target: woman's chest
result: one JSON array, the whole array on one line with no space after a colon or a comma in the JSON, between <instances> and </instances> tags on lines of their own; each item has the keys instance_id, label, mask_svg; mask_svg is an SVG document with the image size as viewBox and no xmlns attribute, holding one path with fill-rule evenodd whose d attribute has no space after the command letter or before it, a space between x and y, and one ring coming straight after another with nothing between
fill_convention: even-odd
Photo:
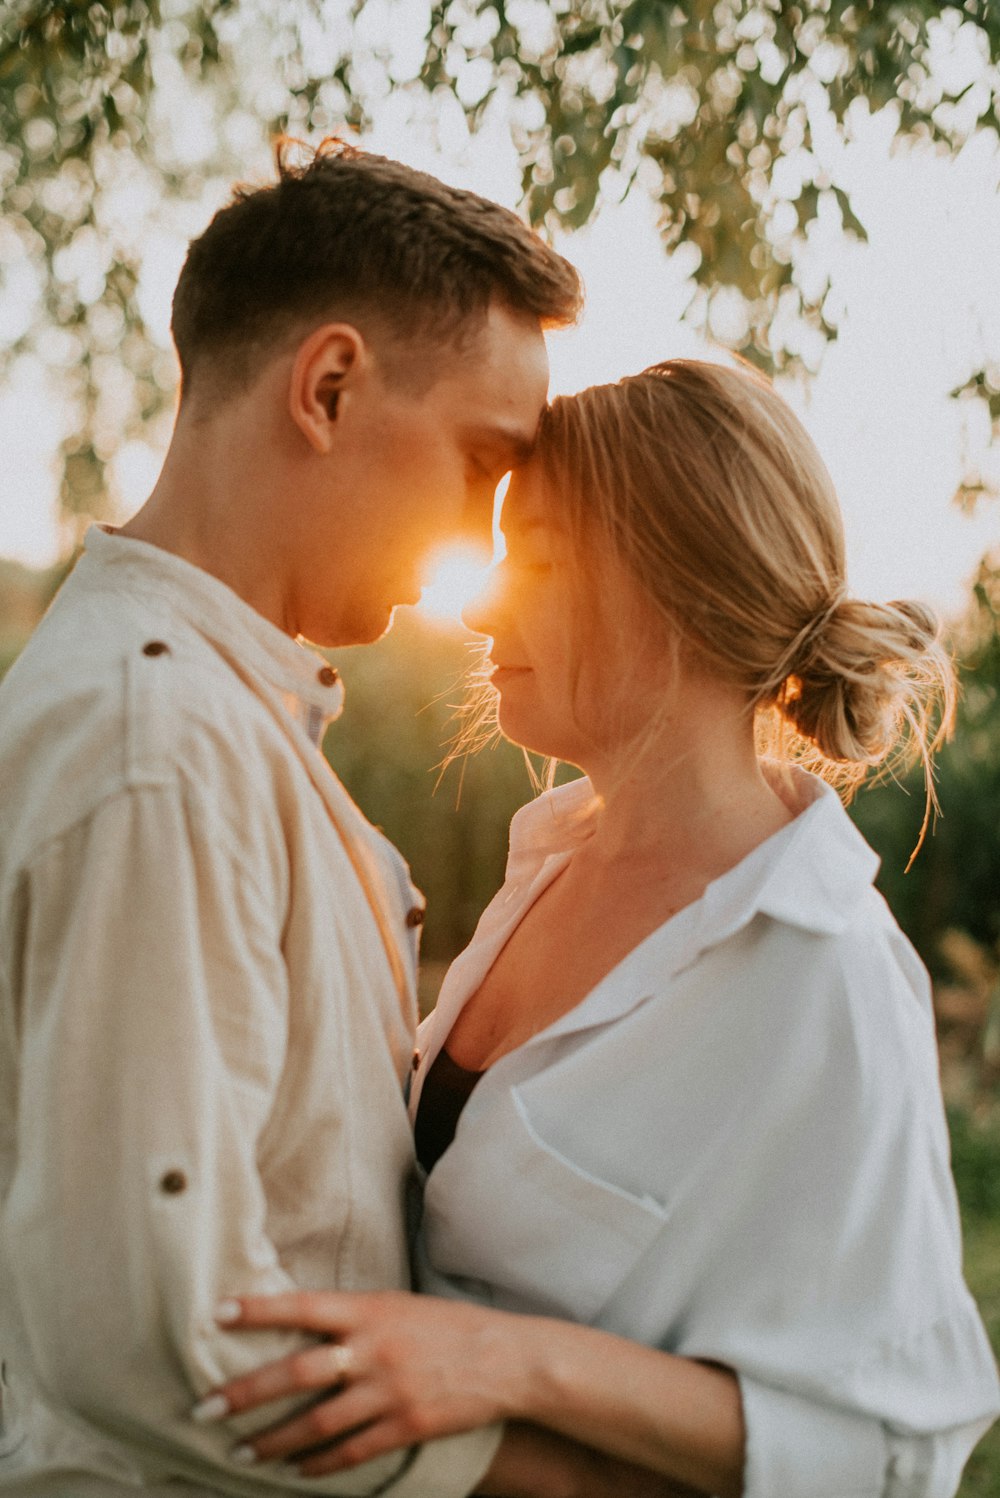
<instances>
[{"instance_id":1,"label":"woman's chest","mask_svg":"<svg viewBox=\"0 0 1000 1498\"><path fill-rule=\"evenodd\" d=\"M675 912L663 887L627 878L598 881L577 877L571 865L554 879L528 909L461 1010L445 1042L450 1055L463 1066L481 1070L547 1028L579 1004L645 938Z\"/></svg>"},{"instance_id":2,"label":"woman's chest","mask_svg":"<svg viewBox=\"0 0 1000 1498\"><path fill-rule=\"evenodd\" d=\"M608 979L575 1016L504 1057L482 1079L464 1111L452 1146L444 1152L427 1180L421 1266L422 1287L440 1294L448 1277L457 1277L496 1306L595 1321L615 1291L655 1243L666 1240L676 1208L698 1194L697 1153L725 1122L718 1089L706 1086L712 1048L701 1022L695 1027L689 995L656 988L650 970L630 968ZM674 1315L660 1303L651 1322L645 1316L616 1328L653 1341ZM673 1245L672 1291L679 1291L688 1273L684 1246Z\"/></svg>"}]
</instances>

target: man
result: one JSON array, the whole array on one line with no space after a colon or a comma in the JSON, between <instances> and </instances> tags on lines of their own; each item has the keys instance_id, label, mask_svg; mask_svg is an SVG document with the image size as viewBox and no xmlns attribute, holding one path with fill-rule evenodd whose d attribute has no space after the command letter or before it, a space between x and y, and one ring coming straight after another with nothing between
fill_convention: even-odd
<instances>
[{"instance_id":1,"label":"man","mask_svg":"<svg viewBox=\"0 0 1000 1498\"><path fill-rule=\"evenodd\" d=\"M492 1491L571 1492L561 1456L533 1438L482 1431L379 1459L349 1474L310 1483L288 1468L247 1472L228 1453L240 1435L191 1419L196 1398L295 1341L228 1334L212 1314L222 1296L297 1287L392 1288L408 1284L403 1205L413 1159L402 1094L413 1046L415 937L422 905L398 856L359 814L318 753L323 729L342 704L337 674L297 638L329 646L377 640L397 604L417 601L421 554L459 529L488 535L495 482L530 449L548 384L542 326L572 320L580 303L576 272L505 210L394 163L334 143L263 190L241 190L192 246L175 295L173 327L183 378L176 432L153 496L123 532L91 529L85 554L0 691L0 1333L6 1383L0 1439L0 1494L111 1498L138 1489L176 1498L306 1491L450 1498L472 1490L492 1463Z\"/></svg>"}]
</instances>

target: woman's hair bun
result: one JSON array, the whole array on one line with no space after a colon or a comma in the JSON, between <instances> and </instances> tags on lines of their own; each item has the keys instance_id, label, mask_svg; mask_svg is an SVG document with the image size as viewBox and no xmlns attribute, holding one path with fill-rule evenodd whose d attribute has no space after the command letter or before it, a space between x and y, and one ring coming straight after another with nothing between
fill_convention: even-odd
<instances>
[{"instance_id":1,"label":"woman's hair bun","mask_svg":"<svg viewBox=\"0 0 1000 1498\"><path fill-rule=\"evenodd\" d=\"M911 628L908 635L908 640L911 648L920 651L925 650L938 639L940 632L940 624L937 614L928 606L918 600L895 600L884 606L887 611L891 611L902 621L909 621Z\"/></svg>"},{"instance_id":2,"label":"woman's hair bun","mask_svg":"<svg viewBox=\"0 0 1000 1498\"><path fill-rule=\"evenodd\" d=\"M883 604L842 597L818 617L818 627L809 634L780 695L779 708L798 733L811 742L829 760L862 765L880 764L906 739L926 742L929 701L940 697L951 681L951 667L946 653L938 643L939 624L932 610L919 601L901 600ZM950 716L950 700L945 701L945 717Z\"/></svg>"}]
</instances>

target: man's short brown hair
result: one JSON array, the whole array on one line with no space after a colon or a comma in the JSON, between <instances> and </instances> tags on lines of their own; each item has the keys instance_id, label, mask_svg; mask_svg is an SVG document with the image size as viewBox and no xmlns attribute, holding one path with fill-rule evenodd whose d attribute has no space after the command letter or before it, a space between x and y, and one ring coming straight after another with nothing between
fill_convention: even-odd
<instances>
[{"instance_id":1,"label":"man's short brown hair","mask_svg":"<svg viewBox=\"0 0 1000 1498\"><path fill-rule=\"evenodd\" d=\"M510 211L471 192L457 189L393 160L362 151L333 138L299 161L292 160L288 141L277 150L278 182L263 188L240 188L190 247L173 299L172 331L181 366L183 392L189 392L201 365L211 365L213 386L221 397L250 384L262 363L294 336L327 319L350 321L395 343L459 344L466 330L477 326L493 298L547 326L571 323L581 308L581 287L577 271Z\"/></svg>"}]
</instances>

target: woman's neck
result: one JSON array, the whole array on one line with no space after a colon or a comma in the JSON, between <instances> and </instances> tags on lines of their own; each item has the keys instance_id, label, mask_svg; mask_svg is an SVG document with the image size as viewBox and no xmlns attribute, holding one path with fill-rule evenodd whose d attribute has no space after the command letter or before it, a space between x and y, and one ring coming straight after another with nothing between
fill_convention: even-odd
<instances>
[{"instance_id":1,"label":"woman's neck","mask_svg":"<svg viewBox=\"0 0 1000 1498\"><path fill-rule=\"evenodd\" d=\"M601 804L586 857L595 864L663 865L703 870L710 879L734 865L793 818L797 809L782 800L762 771L755 749L752 720L724 694L716 703L702 701L698 713L672 716L658 733L649 735L641 745L585 767Z\"/></svg>"}]
</instances>

